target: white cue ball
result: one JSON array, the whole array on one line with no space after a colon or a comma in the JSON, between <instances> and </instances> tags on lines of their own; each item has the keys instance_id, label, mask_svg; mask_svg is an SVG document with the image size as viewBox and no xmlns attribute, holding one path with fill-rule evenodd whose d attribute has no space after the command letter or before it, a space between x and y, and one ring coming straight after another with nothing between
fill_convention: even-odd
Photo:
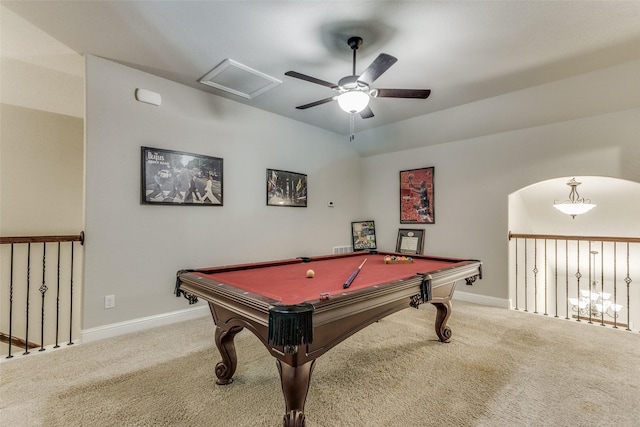
<instances>
[{"instance_id":1,"label":"white cue ball","mask_svg":"<svg viewBox=\"0 0 640 427\"><path fill-rule=\"evenodd\" d=\"M308 271L307 269L306 276L308 278L313 278L315 273L314 272L313 270L309 269Z\"/></svg>"}]
</instances>

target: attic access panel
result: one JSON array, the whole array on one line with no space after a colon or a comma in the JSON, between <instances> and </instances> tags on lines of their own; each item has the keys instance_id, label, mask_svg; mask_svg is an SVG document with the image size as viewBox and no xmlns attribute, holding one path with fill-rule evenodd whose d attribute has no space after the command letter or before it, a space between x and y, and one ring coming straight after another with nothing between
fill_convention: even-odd
<instances>
[{"instance_id":1,"label":"attic access panel","mask_svg":"<svg viewBox=\"0 0 640 427\"><path fill-rule=\"evenodd\" d=\"M251 99L279 85L282 81L231 59L226 59L199 80L199 82L242 97L247 99Z\"/></svg>"}]
</instances>

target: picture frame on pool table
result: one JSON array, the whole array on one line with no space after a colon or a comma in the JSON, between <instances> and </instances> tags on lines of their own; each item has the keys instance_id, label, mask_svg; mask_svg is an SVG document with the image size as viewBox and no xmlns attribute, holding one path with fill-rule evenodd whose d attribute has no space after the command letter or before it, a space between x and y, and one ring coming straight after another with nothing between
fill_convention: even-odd
<instances>
[{"instance_id":1,"label":"picture frame on pool table","mask_svg":"<svg viewBox=\"0 0 640 427\"><path fill-rule=\"evenodd\" d=\"M420 229L399 229L396 247L396 252L406 254L414 254L418 255L423 253L424 247L424 230Z\"/></svg>"},{"instance_id":2,"label":"picture frame on pool table","mask_svg":"<svg viewBox=\"0 0 640 427\"><path fill-rule=\"evenodd\" d=\"M353 248L354 252L377 249L375 230L375 223L371 220L365 220L363 221L355 221L351 223Z\"/></svg>"},{"instance_id":3,"label":"picture frame on pool table","mask_svg":"<svg viewBox=\"0 0 640 427\"><path fill-rule=\"evenodd\" d=\"M158 205L197 206L223 206L223 159L211 156L142 146L141 151L141 204Z\"/></svg>"},{"instance_id":4,"label":"picture frame on pool table","mask_svg":"<svg viewBox=\"0 0 640 427\"><path fill-rule=\"evenodd\" d=\"M435 218L434 176L434 167L427 167L423 168L400 171L400 224L435 224Z\"/></svg>"}]
</instances>

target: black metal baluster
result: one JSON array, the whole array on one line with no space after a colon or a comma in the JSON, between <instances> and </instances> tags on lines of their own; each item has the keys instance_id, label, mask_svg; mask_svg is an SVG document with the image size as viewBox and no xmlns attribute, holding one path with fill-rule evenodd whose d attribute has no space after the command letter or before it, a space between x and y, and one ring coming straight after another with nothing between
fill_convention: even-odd
<instances>
[{"instance_id":1,"label":"black metal baluster","mask_svg":"<svg viewBox=\"0 0 640 427\"><path fill-rule=\"evenodd\" d=\"M569 318L568 312L569 308L569 296L568 298L569 293L568 270L568 240L565 240L565 311L566 315L565 319L568 320Z\"/></svg>"},{"instance_id":2,"label":"black metal baluster","mask_svg":"<svg viewBox=\"0 0 640 427\"><path fill-rule=\"evenodd\" d=\"M61 245L59 241L57 244L57 280L56 303L56 315L55 340L55 344L54 348L59 348L59 320L60 298L60 267ZM73 244L73 242L70 243Z\"/></svg>"},{"instance_id":3,"label":"black metal baluster","mask_svg":"<svg viewBox=\"0 0 640 427\"><path fill-rule=\"evenodd\" d=\"M525 306L524 311L528 313L528 265L527 244L527 240L525 237L524 241L525 255L524 253L525 260L525 264L524 269L525 273L524 280L524 286L525 294L524 292Z\"/></svg>"},{"instance_id":4,"label":"black metal baluster","mask_svg":"<svg viewBox=\"0 0 640 427\"><path fill-rule=\"evenodd\" d=\"M548 314L547 302L548 296L547 289L548 291L547 274L547 239L544 239L544 315L547 316Z\"/></svg>"},{"instance_id":5,"label":"black metal baluster","mask_svg":"<svg viewBox=\"0 0 640 427\"><path fill-rule=\"evenodd\" d=\"M518 267L519 263L518 252L518 240L516 237L515 242L515 261L516 259L515 266L515 310L519 310L518 305Z\"/></svg>"},{"instance_id":6,"label":"black metal baluster","mask_svg":"<svg viewBox=\"0 0 640 427\"><path fill-rule=\"evenodd\" d=\"M630 250L629 243L628 241L626 246L627 256L627 261L626 265L627 269L627 274L625 280L626 285L627 283L627 326L626 330L631 332L630 325L630 284L632 281L630 277L629 262L629 256Z\"/></svg>"},{"instance_id":7,"label":"black metal baluster","mask_svg":"<svg viewBox=\"0 0 640 427\"><path fill-rule=\"evenodd\" d=\"M539 314L539 299L538 291L543 288L544 314L551 316L551 310L555 309L554 317L560 317L562 290L559 289L561 278L558 264L561 260L559 240L564 240L565 262L565 319L575 319L579 322L587 321L591 324L598 323L605 327L611 325L615 328L625 327L628 332L640 329L633 329L631 310L632 302L637 303L636 293L640 288L632 287L631 264L640 261L634 249L640 242L640 238L632 237L572 236L517 234L509 232L509 239L516 239L514 254L516 258L515 273L515 310L522 310L521 304L523 299L519 292L524 292L524 311ZM576 267L573 275L576 279L576 304L572 303L569 276L569 258L576 260ZM626 243L626 272L618 273L618 243ZM626 285L626 304L622 301L623 297L618 291L618 275ZM605 242L611 242L613 255L611 261L608 251L605 251ZM538 240L544 240L544 254L540 253L538 260ZM544 266L544 283L539 283L540 263ZM575 252L569 254L570 240L576 240ZM548 269L552 261L556 270L553 277L549 276ZM586 277L583 272L585 261L581 258L588 257L587 263L588 273ZM588 290L582 288L583 278L587 280ZM519 247L519 238L524 240L524 250ZM622 320L623 310L626 306L626 323ZM610 274L613 268L613 279L605 274L605 267ZM529 277L529 263L533 263L531 271L534 277ZM535 299L530 308L529 300L532 295ZM554 240L553 248L548 247L550 239ZM529 296L529 285L533 278L532 290ZM552 308L549 298L556 298ZM533 248L529 248L529 242L534 239ZM605 280L613 280L611 285L605 284ZM597 254L601 254L600 263L597 262ZM533 261L529 259L529 254L532 250ZM605 317L613 317L612 321L606 321ZM555 286L554 290L550 290L549 286ZM630 297L633 289L635 297ZM600 266L600 274L596 271ZM549 251L553 250L553 257Z\"/></svg>"},{"instance_id":8,"label":"black metal baluster","mask_svg":"<svg viewBox=\"0 0 640 427\"><path fill-rule=\"evenodd\" d=\"M558 318L558 263L558 248L557 239L554 239L554 255L555 277L554 289L555 295L555 318Z\"/></svg>"},{"instance_id":9,"label":"black metal baluster","mask_svg":"<svg viewBox=\"0 0 640 427\"><path fill-rule=\"evenodd\" d=\"M581 276L580 269L580 242L578 239L577 244L577 271L575 275L577 279L577 300L580 301L580 279L582 275ZM578 305L578 309L577 320L579 322L581 321L580 316L580 309Z\"/></svg>"},{"instance_id":10,"label":"black metal baluster","mask_svg":"<svg viewBox=\"0 0 640 427\"><path fill-rule=\"evenodd\" d=\"M12 331L12 323L13 301L13 279L14 257L14 245L12 242L11 246L10 269L10 284L9 307L9 335L8 350L8 354L7 358L13 358L12 351L12 344L13 340Z\"/></svg>"},{"instance_id":11,"label":"black metal baluster","mask_svg":"<svg viewBox=\"0 0 640 427\"><path fill-rule=\"evenodd\" d=\"M595 255L595 251L591 252L591 240L589 240L589 324L594 324L591 320L591 316L593 313L593 299L591 298L591 294L593 286L593 280L595 280L595 277L591 277L591 254L593 254L593 268L595 268L596 259Z\"/></svg>"},{"instance_id":12,"label":"black metal baluster","mask_svg":"<svg viewBox=\"0 0 640 427\"><path fill-rule=\"evenodd\" d=\"M45 351L44 344L44 329L45 307L45 295L48 289L45 283L46 279L46 242L43 242L43 255L42 262L43 266L42 273L42 284L39 289L41 296L41 346L39 351Z\"/></svg>"},{"instance_id":13,"label":"black metal baluster","mask_svg":"<svg viewBox=\"0 0 640 427\"><path fill-rule=\"evenodd\" d=\"M604 300L603 296L604 292L604 241L601 241L600 254L601 252L601 293L602 305L603 309L601 311L601 326L605 326L604 319L604 314L605 310L604 305Z\"/></svg>"},{"instance_id":14,"label":"black metal baluster","mask_svg":"<svg viewBox=\"0 0 640 427\"><path fill-rule=\"evenodd\" d=\"M617 242L614 242L613 251L613 261L614 265L613 272L613 285L614 289L613 293L614 297L613 303L614 301L614 307L617 303ZM613 326L613 328L617 329L617 312L614 317Z\"/></svg>"},{"instance_id":15,"label":"black metal baluster","mask_svg":"<svg viewBox=\"0 0 640 427\"><path fill-rule=\"evenodd\" d=\"M69 323L69 340L68 345L73 345L72 338L73 316L73 285L74 267L73 269L74 263L74 243L76 242L71 242L71 251L70 286L70 300Z\"/></svg>"},{"instance_id":16,"label":"black metal baluster","mask_svg":"<svg viewBox=\"0 0 640 427\"><path fill-rule=\"evenodd\" d=\"M56 299L55 342L55 348L60 347L61 324L61 316L65 316L69 311L69 345L73 344L73 332L76 328L73 323L73 312L75 251L73 242L84 243L84 234L82 231L79 236L42 236L0 237L0 245L10 244L10 266L7 302L1 304L0 310L4 309L8 316L8 334L1 339L7 342L8 354L4 356L11 359L14 355L14 347L24 347L24 355L30 354L32 349L38 347L40 351L46 351L45 340L49 343L55 337L46 336L53 327L53 314L48 306L54 303L47 296L53 272L51 271L51 250L47 261L47 244L52 241L57 243ZM42 253L42 280L38 288L41 295L40 326L40 345L31 341L29 334L33 334L31 322L37 320L31 318L31 298L35 296L36 289L31 290L32 280L35 280L31 266L32 260L32 252L31 247L33 243L43 244ZM71 242L71 253L70 302L68 308L64 304L62 276L65 262L62 258L63 242ZM23 328L22 321L15 326L24 332L14 335L14 324L13 319L15 302L17 310L25 315ZM17 262L19 270L25 272L25 277L14 275ZM22 296L25 291L24 311L22 308ZM26 254L25 270L21 266ZM21 250L26 243L25 252ZM39 255L39 246L35 256ZM15 294L19 290L17 301ZM15 244L19 244L17 252Z\"/></svg>"},{"instance_id":17,"label":"black metal baluster","mask_svg":"<svg viewBox=\"0 0 640 427\"><path fill-rule=\"evenodd\" d=\"M537 283L538 285L537 276L538 271L537 264L537 239L534 239L534 267L532 271L533 271L534 275L534 314L538 314L537 307L537 299L538 301L537 294Z\"/></svg>"},{"instance_id":18,"label":"black metal baluster","mask_svg":"<svg viewBox=\"0 0 640 427\"><path fill-rule=\"evenodd\" d=\"M29 338L28 334L29 324L29 313L30 291L30 243L28 243L27 258L27 284L26 307L26 314L25 337L25 352L22 354L26 355L29 354Z\"/></svg>"}]
</instances>

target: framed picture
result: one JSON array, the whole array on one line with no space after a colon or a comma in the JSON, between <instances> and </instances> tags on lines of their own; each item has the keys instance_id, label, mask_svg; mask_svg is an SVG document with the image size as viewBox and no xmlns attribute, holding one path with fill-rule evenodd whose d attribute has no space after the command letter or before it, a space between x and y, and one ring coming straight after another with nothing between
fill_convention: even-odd
<instances>
[{"instance_id":1,"label":"framed picture","mask_svg":"<svg viewBox=\"0 0 640 427\"><path fill-rule=\"evenodd\" d=\"M216 206L223 206L223 159L209 156L147 147L141 147L141 200L141 204Z\"/></svg>"},{"instance_id":2,"label":"framed picture","mask_svg":"<svg viewBox=\"0 0 640 427\"><path fill-rule=\"evenodd\" d=\"M370 250L374 250L378 247L376 245L375 226L374 221L356 221L351 223L353 248L354 251Z\"/></svg>"},{"instance_id":3,"label":"framed picture","mask_svg":"<svg viewBox=\"0 0 640 427\"><path fill-rule=\"evenodd\" d=\"M408 170L400 172L400 223L405 224L419 224L417 223L431 224L435 224L434 191L434 167L427 168Z\"/></svg>"},{"instance_id":4,"label":"framed picture","mask_svg":"<svg viewBox=\"0 0 640 427\"><path fill-rule=\"evenodd\" d=\"M268 206L279 206L302 207L307 207L307 175L293 172L271 169L267 169L266 180L266 201Z\"/></svg>"},{"instance_id":5,"label":"framed picture","mask_svg":"<svg viewBox=\"0 0 640 427\"><path fill-rule=\"evenodd\" d=\"M424 242L424 230L418 229L399 229L396 247L396 252L408 254L422 254L423 250Z\"/></svg>"}]
</instances>

